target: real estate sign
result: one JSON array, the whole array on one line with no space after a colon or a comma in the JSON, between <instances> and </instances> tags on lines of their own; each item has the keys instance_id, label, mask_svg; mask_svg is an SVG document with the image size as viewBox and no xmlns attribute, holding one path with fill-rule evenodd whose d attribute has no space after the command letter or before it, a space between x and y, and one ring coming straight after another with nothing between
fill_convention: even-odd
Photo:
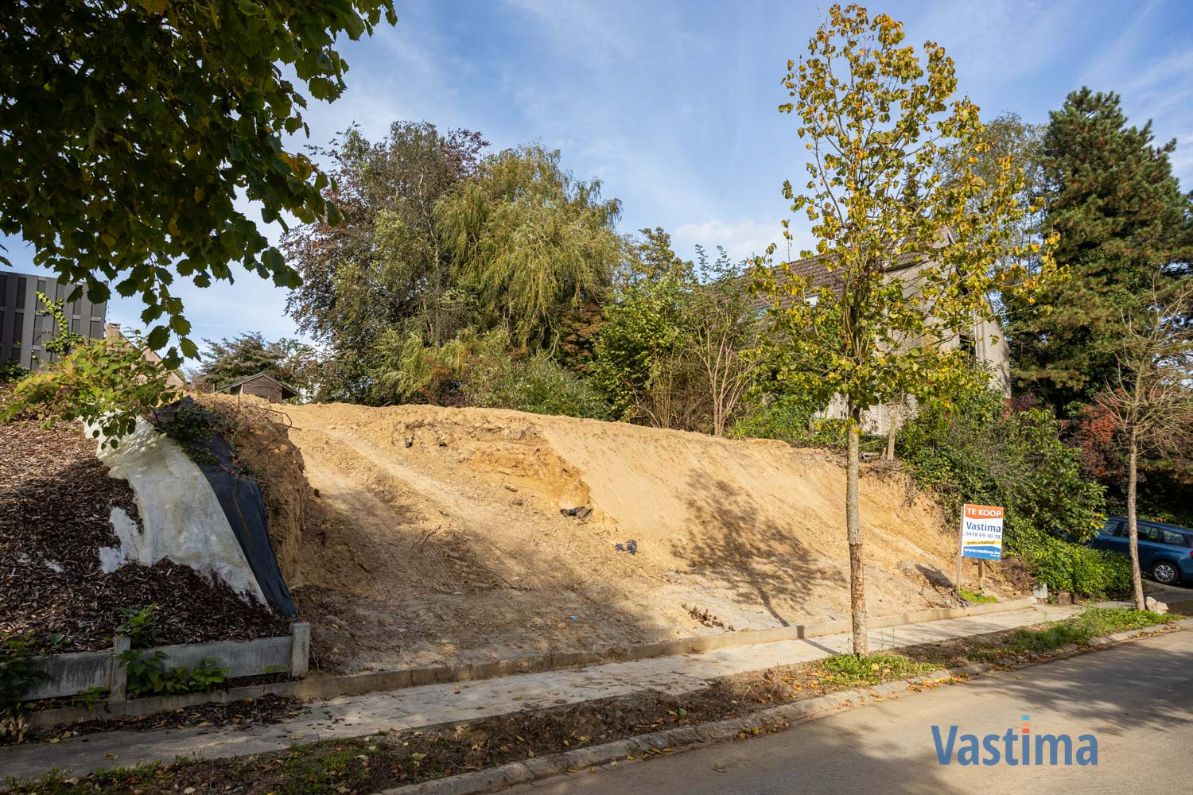
<instances>
[{"instance_id":1,"label":"real estate sign","mask_svg":"<svg viewBox=\"0 0 1193 795\"><path fill-rule=\"evenodd\" d=\"M961 556L983 560L1001 560L1004 507L966 504L963 508L961 535Z\"/></svg>"}]
</instances>

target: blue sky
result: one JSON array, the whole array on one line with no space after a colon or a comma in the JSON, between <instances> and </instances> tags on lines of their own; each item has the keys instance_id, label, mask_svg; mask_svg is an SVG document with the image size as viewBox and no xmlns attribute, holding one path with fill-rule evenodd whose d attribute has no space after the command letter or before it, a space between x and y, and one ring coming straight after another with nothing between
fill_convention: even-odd
<instances>
[{"instance_id":1,"label":"blue sky","mask_svg":"<svg viewBox=\"0 0 1193 795\"><path fill-rule=\"evenodd\" d=\"M399 25L340 48L351 67L346 94L333 105L311 104L312 142L321 144L355 121L369 137L380 137L393 120L426 120L442 126L480 130L497 149L533 141L562 151L564 165L581 178L600 177L605 195L623 201L622 232L658 225L672 232L681 255L691 256L694 244L723 245L735 256L746 256L777 239L786 208L779 191L783 179L803 175L803 146L796 140L794 120L775 111L785 97L779 83L787 59L800 56L829 3L732 0L398 0ZM1187 1L1095 2L1088 0L940 0L867 4L904 21L909 41L936 40L957 62L960 90L978 102L987 118L1009 110L1038 123L1079 85L1120 93L1132 123L1154 119L1158 140L1178 139L1174 165L1185 189L1193 188L1193 20ZM197 337L218 338L256 329L271 337L294 334L293 322L284 314L285 292L247 272L239 274L235 286L180 289ZM109 309L110 319L138 328L139 304L119 298ZM9 241L9 253L17 270L30 271L30 252L18 241Z\"/></svg>"}]
</instances>

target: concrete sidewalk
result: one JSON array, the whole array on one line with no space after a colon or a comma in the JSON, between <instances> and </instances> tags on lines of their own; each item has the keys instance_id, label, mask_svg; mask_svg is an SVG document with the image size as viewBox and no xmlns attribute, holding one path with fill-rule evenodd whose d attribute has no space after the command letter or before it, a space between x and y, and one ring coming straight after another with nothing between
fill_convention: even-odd
<instances>
[{"instance_id":1,"label":"concrete sidewalk","mask_svg":"<svg viewBox=\"0 0 1193 795\"><path fill-rule=\"evenodd\" d=\"M36 777L51 769L80 776L98 769L189 757L227 757L282 750L294 744L361 736L388 730L402 730L656 690L676 694L698 689L714 678L814 660L849 650L849 634L844 634L724 649L702 653L591 666L578 669L526 674L473 682L448 683L341 698L308 704L299 715L277 724L242 727L215 727L111 732L79 737L53 744L34 744L0 748L0 780ZM1081 608L1038 606L1028 609L880 629L869 633L871 652L981 634L1069 617Z\"/></svg>"}]
</instances>

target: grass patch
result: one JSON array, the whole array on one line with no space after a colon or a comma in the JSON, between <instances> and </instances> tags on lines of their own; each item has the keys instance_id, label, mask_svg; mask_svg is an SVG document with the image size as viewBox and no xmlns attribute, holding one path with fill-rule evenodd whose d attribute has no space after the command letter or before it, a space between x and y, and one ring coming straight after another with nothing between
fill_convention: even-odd
<instances>
[{"instance_id":1,"label":"grass patch","mask_svg":"<svg viewBox=\"0 0 1193 795\"><path fill-rule=\"evenodd\" d=\"M1006 646L1006 650L1013 653L1053 651L1065 646L1085 644L1096 638L1121 632L1166 624L1174 620L1172 617L1148 611L1138 611L1127 608L1096 608L1089 608L1079 616L1061 621L1047 627L1038 629L1026 628L1015 630Z\"/></svg>"},{"instance_id":2,"label":"grass patch","mask_svg":"<svg viewBox=\"0 0 1193 795\"><path fill-rule=\"evenodd\" d=\"M961 588L960 595L965 602L972 604L976 604L995 603L999 601L996 597L972 590Z\"/></svg>"}]
</instances>

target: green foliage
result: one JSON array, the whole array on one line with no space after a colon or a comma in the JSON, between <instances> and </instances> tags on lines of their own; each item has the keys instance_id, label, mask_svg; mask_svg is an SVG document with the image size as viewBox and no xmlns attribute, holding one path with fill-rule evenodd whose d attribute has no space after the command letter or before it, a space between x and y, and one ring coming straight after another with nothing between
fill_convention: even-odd
<instances>
[{"instance_id":1,"label":"green foliage","mask_svg":"<svg viewBox=\"0 0 1193 795\"><path fill-rule=\"evenodd\" d=\"M435 206L445 248L450 254L457 283L474 297L482 328L505 327L517 345L536 349L552 344L558 336L564 316L588 299L602 295L609 287L612 271L621 256L621 242L613 228L621 209L618 200L601 201L599 181L578 181L559 165L559 152L532 146L502 152L482 163L477 178L462 183L459 190L446 194Z\"/></svg>"},{"instance_id":2,"label":"green foliage","mask_svg":"<svg viewBox=\"0 0 1193 795\"><path fill-rule=\"evenodd\" d=\"M103 340L93 340L77 346L65 357L56 361L48 368L33 374L17 383L10 399L0 411L0 421L7 422L19 417L36 416L49 423L55 420L84 420L94 437L104 436L104 445L117 446L120 439L134 431L137 420L174 397L174 390L166 383L169 373L161 363L150 362L142 355L138 341L132 344Z\"/></svg>"},{"instance_id":3,"label":"green foliage","mask_svg":"<svg viewBox=\"0 0 1193 795\"><path fill-rule=\"evenodd\" d=\"M85 339L80 335L71 332L69 322L65 316L64 311L65 301L54 301L50 299L43 293L37 291L36 296L43 307L43 311L53 319L57 333L52 339L44 342L43 347L47 352L61 357L67 355L74 347Z\"/></svg>"},{"instance_id":4,"label":"green foliage","mask_svg":"<svg viewBox=\"0 0 1193 795\"><path fill-rule=\"evenodd\" d=\"M1069 591L1076 594L1095 596L1110 596L1129 592L1131 588L1131 574L1129 560L1126 556L1105 550L1096 550L1078 543L1073 543L1042 532L1034 527L1019 522L1009 550L1022 556L1033 569L1037 581L1044 583L1053 591Z\"/></svg>"},{"instance_id":5,"label":"green foliage","mask_svg":"<svg viewBox=\"0 0 1193 795\"><path fill-rule=\"evenodd\" d=\"M175 405L168 414L164 412L158 415L158 426L161 431L184 446L189 447L206 444L210 440L214 430L214 416L211 412L189 399L186 399Z\"/></svg>"},{"instance_id":6,"label":"green foliage","mask_svg":"<svg viewBox=\"0 0 1193 795\"><path fill-rule=\"evenodd\" d=\"M807 216L818 245L802 257L818 256L829 277L817 282L791 262L772 267L760 259L755 274L756 286L769 302L773 328L765 342L765 354L779 363L778 376L794 390L824 403L836 394L844 401L848 418L856 424L865 409L913 395L923 403L942 400L975 383L970 352L955 342L974 329L975 320L995 317L988 294L1009 290L1030 296L1052 271L1046 250L1036 258L1040 267L1033 273L1023 264L1040 246L1020 240L1014 232L1027 211L1020 202L1024 176L1006 159L982 175L976 155L992 146L976 106L967 98L953 98L957 85L953 62L938 43L925 42L922 55L904 42L903 25L885 14L872 16L860 5L833 5L802 59L789 61L784 84L793 100L779 108L798 117L798 133L811 151L804 193L787 181L783 190L794 212Z\"/></svg>"},{"instance_id":7,"label":"green foliage","mask_svg":"<svg viewBox=\"0 0 1193 795\"><path fill-rule=\"evenodd\" d=\"M352 130L328 151L340 187L336 197L346 222L337 228L314 223L287 234L284 245L305 278L288 305L303 330L328 345L311 379L319 385L318 397L382 403L437 391L438 375L453 371L443 363L462 354L461 342L503 331L512 339L515 357L546 350L579 364L591 358L591 339L622 245L613 228L619 204L599 198L599 183L578 181L560 166L558 153L530 146L482 158L486 143L477 133L457 130L442 134L429 124L394 123L387 138L374 145Z\"/></svg>"},{"instance_id":8,"label":"green foliage","mask_svg":"<svg viewBox=\"0 0 1193 795\"><path fill-rule=\"evenodd\" d=\"M596 358L592 369L594 380L613 405L614 415L620 419L648 418L656 425L671 427L685 414L688 401L683 399L680 388L692 380L690 361L685 361L682 349L685 304L696 283L693 266L677 257L671 249L670 236L661 229L642 229L643 240L632 247L630 259L619 275L618 291L613 302L604 307L604 316L595 347Z\"/></svg>"},{"instance_id":9,"label":"green foliage","mask_svg":"<svg viewBox=\"0 0 1193 795\"><path fill-rule=\"evenodd\" d=\"M344 218L335 227L323 222L296 227L283 237L283 248L303 277L303 283L289 298L288 309L303 331L330 347L330 355L320 368L320 388L334 398L362 399L364 372L372 365L368 354L387 331L414 332L436 345L448 341L468 322L464 296L452 285L450 261L443 250L435 207L440 198L475 173L487 142L477 133L459 129L442 133L431 124L394 122L385 139L372 144L353 128L337 139L325 153L338 188L334 198Z\"/></svg>"},{"instance_id":10,"label":"green foliage","mask_svg":"<svg viewBox=\"0 0 1193 795\"><path fill-rule=\"evenodd\" d=\"M588 382L562 367L543 352L539 352L518 361L504 355L493 367L477 372L470 383L471 391L470 402L478 406L508 408L542 414L604 419L609 417L609 407L599 392Z\"/></svg>"},{"instance_id":11,"label":"green foliage","mask_svg":"<svg viewBox=\"0 0 1193 795\"><path fill-rule=\"evenodd\" d=\"M19 741L24 735L23 704L21 698L31 689L45 682L48 675L34 667L33 637L30 632L23 635L7 635L0 639L0 738L13 737Z\"/></svg>"},{"instance_id":12,"label":"green foliage","mask_svg":"<svg viewBox=\"0 0 1193 795\"><path fill-rule=\"evenodd\" d=\"M97 686L88 689L72 697L71 702L73 706L84 708L89 710L95 708L101 700L106 690L102 687Z\"/></svg>"},{"instance_id":13,"label":"green foliage","mask_svg":"<svg viewBox=\"0 0 1193 795\"><path fill-rule=\"evenodd\" d=\"M918 676L939 668L936 664L913 660L903 655L878 653L866 655L841 654L831 656L821 661L820 665L826 671L828 680L834 685L848 687L879 684L883 682Z\"/></svg>"},{"instance_id":14,"label":"green foliage","mask_svg":"<svg viewBox=\"0 0 1193 795\"><path fill-rule=\"evenodd\" d=\"M29 374L29 370L25 369L18 361L11 360L0 363L0 385L18 381L24 378Z\"/></svg>"},{"instance_id":15,"label":"green foliage","mask_svg":"<svg viewBox=\"0 0 1193 795\"><path fill-rule=\"evenodd\" d=\"M991 392L958 402L955 410L927 409L906 425L897 442L900 453L921 486L932 488L944 498L955 516L964 502L1000 505L1006 507L1005 544L1009 552L1021 555L1034 568L1036 578L1053 589L1085 594L1117 593L1130 583L1120 557L1091 549L1081 544L1099 531L1105 521L1102 487L1083 478L1079 454L1058 439L1058 423L1044 410L1006 413L1001 395Z\"/></svg>"},{"instance_id":16,"label":"green foliage","mask_svg":"<svg viewBox=\"0 0 1193 795\"><path fill-rule=\"evenodd\" d=\"M429 346L412 333L404 338L392 334L382 339L381 364L373 373L377 388L385 391L377 396L400 401L426 401L444 405L465 405L495 408L508 408L543 414L562 414L581 417L606 418L610 409L599 393L584 380L552 360L544 353L518 356L511 352L509 336L499 329L482 336L468 330L442 346Z\"/></svg>"},{"instance_id":17,"label":"green foliage","mask_svg":"<svg viewBox=\"0 0 1193 795\"><path fill-rule=\"evenodd\" d=\"M1092 607L1086 609L1081 615L1055 623L1041 629L1022 628L1015 631L1002 647L1004 651L1010 653L1035 653L1051 651L1067 646L1085 644L1096 638L1121 632L1165 624L1175 620L1172 616L1124 608L1102 608Z\"/></svg>"},{"instance_id":18,"label":"green foliage","mask_svg":"<svg viewBox=\"0 0 1193 795\"><path fill-rule=\"evenodd\" d=\"M998 602L997 597L985 594L965 588L960 588L958 592L964 601L971 604L977 604L994 603Z\"/></svg>"},{"instance_id":19,"label":"green foliage","mask_svg":"<svg viewBox=\"0 0 1193 795\"><path fill-rule=\"evenodd\" d=\"M259 206L266 224L290 214L307 223L334 211L322 193L330 184L307 157L283 149L283 136L305 130L303 84L314 98L330 102L342 94L347 65L334 48L337 37L357 39L381 21L397 22L392 0L339 0L297 5L279 0L184 2L97 0L44 3L20 1L7 7L0 33L0 128L6 132L0 139L0 232L21 237L36 249L35 261L56 271L62 282L83 284L91 301L110 299L110 282L121 296L139 295L145 304L142 321L153 324L146 341L154 350L164 348L173 332L180 341L165 356L170 367L198 353L172 284L177 276L204 288L214 280L233 280L229 264L236 262L283 287L296 287L299 277L236 203L245 195Z\"/></svg>"},{"instance_id":20,"label":"green foliage","mask_svg":"<svg viewBox=\"0 0 1193 795\"><path fill-rule=\"evenodd\" d=\"M731 262L722 248L714 259L698 246L696 266L675 256L668 233L659 228L641 230L643 238L630 247L630 256L617 275L614 301L605 306L605 317L598 334L591 371L595 382L614 405L614 415L625 420L644 420L658 426L708 431L721 436L742 411L760 368L759 360L750 356L758 326L751 296L738 266Z\"/></svg>"},{"instance_id":21,"label":"green foliage","mask_svg":"<svg viewBox=\"0 0 1193 795\"><path fill-rule=\"evenodd\" d=\"M847 420L836 418L816 418L815 413L824 407L812 404L806 397L781 394L751 404L732 428L732 435L741 438L765 438L782 440L796 447L817 448L842 451L847 449L849 424ZM881 453L885 448L885 436L861 435L859 439L860 452L874 454Z\"/></svg>"},{"instance_id":22,"label":"green foliage","mask_svg":"<svg viewBox=\"0 0 1193 795\"><path fill-rule=\"evenodd\" d=\"M1046 533L1081 542L1095 535L1104 522L1102 489L1082 477L1078 453L1060 442L1057 422L1044 410L1007 413L1002 395L989 391L958 401L955 409L927 408L905 426L897 442L901 457L912 466L917 482L942 494L958 516L962 502L1002 505L1007 508L1007 534L1012 546L1019 527L1029 525Z\"/></svg>"},{"instance_id":23,"label":"green foliage","mask_svg":"<svg viewBox=\"0 0 1193 795\"><path fill-rule=\"evenodd\" d=\"M127 669L127 691L130 696L137 697L151 695L173 695L210 690L227 680L227 671L212 659L203 659L193 670L183 667L165 668L165 653L159 650L150 652L139 649L128 649L116 657Z\"/></svg>"},{"instance_id":24,"label":"green foliage","mask_svg":"<svg viewBox=\"0 0 1193 795\"><path fill-rule=\"evenodd\" d=\"M1061 109L1052 113L1042 141L1044 232L1060 235L1054 256L1071 277L1052 286L1040 304L1009 299L1010 323L1008 330L1017 384L1048 402L1059 413L1074 401L1086 402L1111 379L1124 320L1138 309L1154 279L1164 280L1188 275L1188 263L1193 260L1193 196L1182 193L1169 161L1176 142L1154 145L1150 121L1141 128L1129 127L1116 93L1101 94L1085 88L1070 93Z\"/></svg>"},{"instance_id":25,"label":"green foliage","mask_svg":"<svg viewBox=\"0 0 1193 795\"><path fill-rule=\"evenodd\" d=\"M756 397L733 425L732 436L744 438L761 438L782 440L797 446L808 446L809 429L812 425L815 413L820 408L802 395L781 394L776 396L762 395Z\"/></svg>"},{"instance_id":26,"label":"green foliage","mask_svg":"<svg viewBox=\"0 0 1193 795\"><path fill-rule=\"evenodd\" d=\"M157 605L151 604L139 609L129 608L123 608L120 612L124 621L116 627L116 633L128 636L133 648L145 648L151 646L155 640L158 631L157 620Z\"/></svg>"},{"instance_id":27,"label":"green foliage","mask_svg":"<svg viewBox=\"0 0 1193 795\"><path fill-rule=\"evenodd\" d=\"M207 348L194 380L197 390L213 391L238 379L264 372L281 381L298 389L305 387L304 365L313 354L311 347L294 339L284 338L274 341L267 341L260 332L252 332L217 341L203 340Z\"/></svg>"}]
</instances>

